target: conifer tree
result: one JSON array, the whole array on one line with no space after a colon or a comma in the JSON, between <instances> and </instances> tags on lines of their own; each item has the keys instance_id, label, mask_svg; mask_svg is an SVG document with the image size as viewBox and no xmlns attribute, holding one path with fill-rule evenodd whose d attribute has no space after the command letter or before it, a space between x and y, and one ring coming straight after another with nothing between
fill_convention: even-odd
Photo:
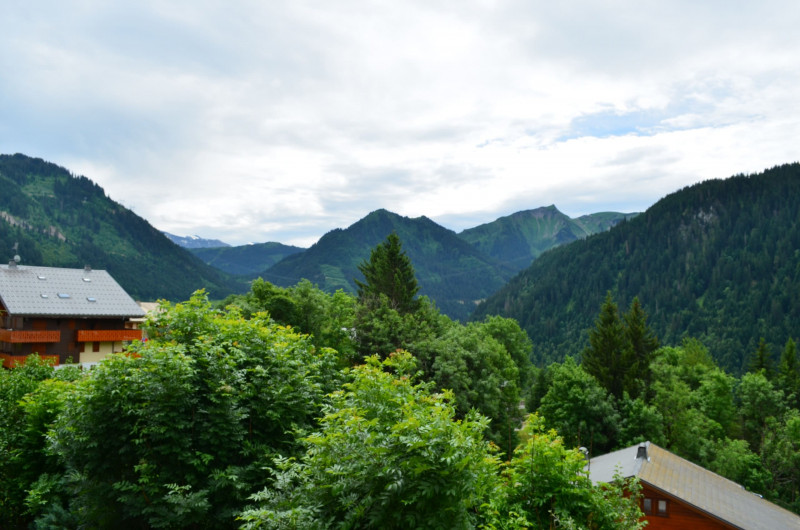
<instances>
[{"instance_id":1,"label":"conifer tree","mask_svg":"<svg viewBox=\"0 0 800 530\"><path fill-rule=\"evenodd\" d=\"M403 314L414 312L418 308L419 302L414 298L419 288L411 261L402 249L402 244L396 233L392 232L383 243L376 246L371 252L369 261L365 261L358 267L360 272L364 275L365 283L355 279L358 290L359 300L364 304L369 306L379 299L381 294L386 296L392 308Z\"/></svg>"},{"instance_id":2,"label":"conifer tree","mask_svg":"<svg viewBox=\"0 0 800 530\"><path fill-rule=\"evenodd\" d=\"M781 356L778 375L779 379L779 386L784 392L793 408L800 408L800 373L798 366L795 341L790 337L787 342Z\"/></svg>"},{"instance_id":3,"label":"conifer tree","mask_svg":"<svg viewBox=\"0 0 800 530\"><path fill-rule=\"evenodd\" d=\"M601 385L617 398L622 397L624 379L623 374L624 368L623 364L627 347L624 327L619 315L618 308L609 290L607 294L599 315L595 322L595 327L589 331L589 345L582 354L582 365L585 371L595 377Z\"/></svg>"},{"instance_id":4,"label":"conifer tree","mask_svg":"<svg viewBox=\"0 0 800 530\"><path fill-rule=\"evenodd\" d=\"M773 372L772 367L771 350L763 337L761 336L757 350L755 351L751 360L749 372L756 373L763 370L764 374L767 379L772 379Z\"/></svg>"},{"instance_id":5,"label":"conifer tree","mask_svg":"<svg viewBox=\"0 0 800 530\"><path fill-rule=\"evenodd\" d=\"M638 397L649 387L651 378L650 367L653 353L659 348L659 341L647 324L647 316L640 304L638 297L634 297L629 312L623 316L625 332L629 350L623 360L628 366L625 375L625 389L632 398Z\"/></svg>"}]
</instances>

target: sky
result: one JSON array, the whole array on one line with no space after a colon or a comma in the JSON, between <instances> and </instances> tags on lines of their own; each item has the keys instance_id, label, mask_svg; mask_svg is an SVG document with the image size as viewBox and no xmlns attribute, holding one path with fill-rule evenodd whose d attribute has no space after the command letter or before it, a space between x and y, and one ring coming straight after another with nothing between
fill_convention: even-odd
<instances>
[{"instance_id":1,"label":"sky","mask_svg":"<svg viewBox=\"0 0 800 530\"><path fill-rule=\"evenodd\" d=\"M671 192L703 180L753 173L800 158L800 2L793 0L738 1L422 0L385 1L223 0L108 2L104 0L7 0L0 15L0 153L21 153L51 161L100 184L109 196L168 233L215 238L233 245L271 241L307 247L333 228L345 228L379 207L409 217L425 216L457 232L515 212L554 204L570 217L601 211L641 212Z\"/></svg>"}]
</instances>

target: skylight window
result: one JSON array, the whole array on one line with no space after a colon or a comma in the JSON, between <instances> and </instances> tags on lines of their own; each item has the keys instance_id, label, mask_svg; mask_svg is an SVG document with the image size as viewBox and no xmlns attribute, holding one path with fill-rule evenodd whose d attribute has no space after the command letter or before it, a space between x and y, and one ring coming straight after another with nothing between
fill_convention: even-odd
<instances>
[{"instance_id":1,"label":"skylight window","mask_svg":"<svg viewBox=\"0 0 800 530\"><path fill-rule=\"evenodd\" d=\"M49 295L45 293L40 294L41 298L45 299L49 298Z\"/></svg>"},{"instance_id":2,"label":"skylight window","mask_svg":"<svg viewBox=\"0 0 800 530\"><path fill-rule=\"evenodd\" d=\"M67 299L71 298L70 294L66 293L58 293L58 298L65 299Z\"/></svg>"},{"instance_id":3,"label":"skylight window","mask_svg":"<svg viewBox=\"0 0 800 530\"><path fill-rule=\"evenodd\" d=\"M46 280L46 276L42 275L38 275L37 278L40 280Z\"/></svg>"},{"instance_id":4,"label":"skylight window","mask_svg":"<svg viewBox=\"0 0 800 530\"><path fill-rule=\"evenodd\" d=\"M91 303L93 303L97 302L97 299L94 297L87 297L87 301Z\"/></svg>"},{"instance_id":5,"label":"skylight window","mask_svg":"<svg viewBox=\"0 0 800 530\"><path fill-rule=\"evenodd\" d=\"M87 278L85 277L81 279L83 280L83 281L88 283L92 281L91 278Z\"/></svg>"}]
</instances>

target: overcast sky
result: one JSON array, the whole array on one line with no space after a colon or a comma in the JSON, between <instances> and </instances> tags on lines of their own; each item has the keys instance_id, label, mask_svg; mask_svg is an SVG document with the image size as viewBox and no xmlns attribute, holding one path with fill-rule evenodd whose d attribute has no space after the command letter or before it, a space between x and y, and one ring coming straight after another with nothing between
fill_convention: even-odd
<instances>
[{"instance_id":1,"label":"overcast sky","mask_svg":"<svg viewBox=\"0 0 800 530\"><path fill-rule=\"evenodd\" d=\"M571 217L598 211L642 211L667 194L700 180L755 172L800 158L800 1L654 1L455 0L331 1L212 0L111 2L100 0L8 0L0 13L0 153L20 153L49 160L96 181L109 195L163 230L180 235L196 234L234 244L271 241L309 246L330 229L346 227L379 207L410 217L425 215L456 232L522 210L553 204Z\"/></svg>"}]
</instances>

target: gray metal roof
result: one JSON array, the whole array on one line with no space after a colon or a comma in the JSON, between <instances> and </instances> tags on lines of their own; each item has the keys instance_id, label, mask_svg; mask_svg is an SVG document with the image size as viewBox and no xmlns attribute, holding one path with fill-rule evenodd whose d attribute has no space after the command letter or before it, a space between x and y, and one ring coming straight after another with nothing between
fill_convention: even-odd
<instances>
[{"instance_id":1,"label":"gray metal roof","mask_svg":"<svg viewBox=\"0 0 800 530\"><path fill-rule=\"evenodd\" d=\"M641 481L735 527L751 530L800 529L800 517L748 491L742 486L678 456L650 442L646 442L590 459L589 473L593 483L613 481L614 471L617 467L623 477L637 476ZM640 444L646 448L647 458L637 458Z\"/></svg>"},{"instance_id":2,"label":"gray metal roof","mask_svg":"<svg viewBox=\"0 0 800 530\"><path fill-rule=\"evenodd\" d=\"M138 305L105 270L75 269L18 265L0 265L0 300L10 314L19 316L82 317L144 317L144 312Z\"/></svg>"}]
</instances>

